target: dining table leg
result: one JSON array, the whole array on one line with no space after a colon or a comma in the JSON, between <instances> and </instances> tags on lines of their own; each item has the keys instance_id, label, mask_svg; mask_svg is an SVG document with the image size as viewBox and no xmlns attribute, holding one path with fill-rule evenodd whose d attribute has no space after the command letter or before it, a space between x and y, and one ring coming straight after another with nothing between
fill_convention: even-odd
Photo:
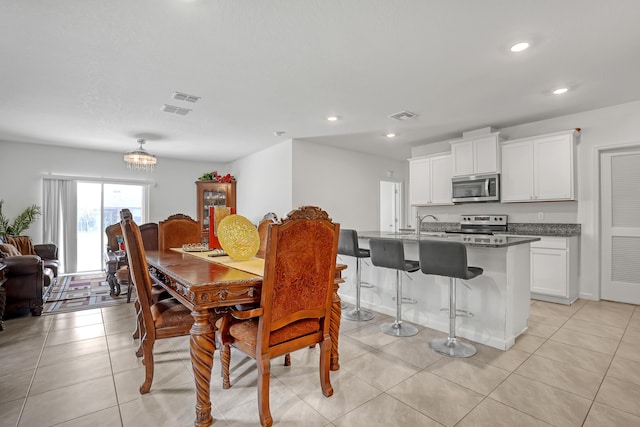
<instances>
[{"instance_id":1,"label":"dining table leg","mask_svg":"<svg viewBox=\"0 0 640 427\"><path fill-rule=\"evenodd\" d=\"M210 383L213 364L213 356L215 348L215 343L214 330L210 322L210 314L208 310L202 311L194 311L191 313L195 320L190 332L190 353L195 380L196 392L196 419L194 425L197 427L206 427L212 424L210 392Z\"/></svg>"}]
</instances>

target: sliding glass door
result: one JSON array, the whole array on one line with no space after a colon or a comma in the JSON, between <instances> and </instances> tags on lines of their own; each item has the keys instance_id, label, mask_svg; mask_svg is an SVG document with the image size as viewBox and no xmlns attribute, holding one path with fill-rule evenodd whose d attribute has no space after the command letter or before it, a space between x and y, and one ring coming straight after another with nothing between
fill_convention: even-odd
<instances>
[{"instance_id":1,"label":"sliding glass door","mask_svg":"<svg viewBox=\"0 0 640 427\"><path fill-rule=\"evenodd\" d=\"M77 272L96 271L103 269L103 259L106 242L105 227L120 221L119 213L121 209L126 208L132 212L135 221L140 224L146 221L147 215L146 210L147 202L146 185L99 182L94 181L88 182L77 181Z\"/></svg>"}]
</instances>

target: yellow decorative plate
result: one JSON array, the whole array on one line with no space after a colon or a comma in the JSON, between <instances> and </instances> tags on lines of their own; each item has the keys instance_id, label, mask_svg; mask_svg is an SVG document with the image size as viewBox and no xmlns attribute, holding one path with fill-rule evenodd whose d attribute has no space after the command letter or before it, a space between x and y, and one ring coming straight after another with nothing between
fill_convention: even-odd
<instances>
[{"instance_id":1,"label":"yellow decorative plate","mask_svg":"<svg viewBox=\"0 0 640 427\"><path fill-rule=\"evenodd\" d=\"M253 257L257 253L260 243L259 235L255 226L246 218L240 215L233 214L225 217L220 221L218 229L218 237L220 244L230 257L237 260L247 260Z\"/></svg>"}]
</instances>

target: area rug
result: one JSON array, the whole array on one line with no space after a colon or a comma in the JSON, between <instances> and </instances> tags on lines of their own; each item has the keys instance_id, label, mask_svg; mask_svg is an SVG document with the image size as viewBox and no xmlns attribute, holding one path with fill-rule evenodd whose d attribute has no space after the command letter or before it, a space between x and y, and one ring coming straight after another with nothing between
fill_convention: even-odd
<instances>
[{"instance_id":1,"label":"area rug","mask_svg":"<svg viewBox=\"0 0 640 427\"><path fill-rule=\"evenodd\" d=\"M79 274L63 275L59 276L56 284L47 299L43 310L43 314L53 314L57 313L90 309L121 304L126 302L126 287L122 293L118 296L110 296L110 288L105 273L88 273L86 274Z\"/></svg>"}]
</instances>

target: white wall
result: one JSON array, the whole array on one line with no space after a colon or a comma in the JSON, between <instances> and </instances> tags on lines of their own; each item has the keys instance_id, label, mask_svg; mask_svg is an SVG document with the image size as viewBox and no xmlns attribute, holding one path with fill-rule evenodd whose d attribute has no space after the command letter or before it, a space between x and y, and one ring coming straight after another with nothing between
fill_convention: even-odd
<instances>
[{"instance_id":1,"label":"white wall","mask_svg":"<svg viewBox=\"0 0 640 427\"><path fill-rule=\"evenodd\" d=\"M336 148L300 140L293 140L293 206L316 205L327 211L334 221L340 223L342 228L362 230L379 230L379 181L389 179L388 172L393 171L393 178L401 180L406 189L408 170L408 162Z\"/></svg>"},{"instance_id":2,"label":"white wall","mask_svg":"<svg viewBox=\"0 0 640 427\"><path fill-rule=\"evenodd\" d=\"M196 218L196 192L194 183L201 174L214 170L225 171L228 165L159 158L154 173L138 172L127 169L123 161L123 154L118 153L41 145L0 141L0 199L4 200L3 212L12 219L26 207L32 204L42 205L42 177L47 174L70 176L151 182L150 195L149 220L156 222L176 213L183 213ZM28 232L35 242L40 242L42 237L42 221L38 220Z\"/></svg>"},{"instance_id":3,"label":"white wall","mask_svg":"<svg viewBox=\"0 0 640 427\"><path fill-rule=\"evenodd\" d=\"M236 188L237 200L237 213L246 217L254 223L258 223L267 212L274 212L280 217L284 217L292 208L292 140L286 141L233 162L231 166L231 172L236 178L238 183Z\"/></svg>"},{"instance_id":4,"label":"white wall","mask_svg":"<svg viewBox=\"0 0 640 427\"><path fill-rule=\"evenodd\" d=\"M485 212L490 213L507 213L511 222L557 222L580 223L582 232L580 239L580 294L581 298L599 299L600 273L599 209L600 205L599 186L599 151L609 146L640 144L640 132L637 127L640 122L640 101L628 103L516 126L500 129L501 135L513 139L577 128L581 128L581 134L577 149L577 202L505 204L486 204L468 205L440 208L420 208L421 212L441 214L447 220L457 221L456 216L467 211L471 213ZM412 155L427 154L429 149L425 147L412 149ZM544 220L537 219L538 212L544 212Z\"/></svg>"}]
</instances>

